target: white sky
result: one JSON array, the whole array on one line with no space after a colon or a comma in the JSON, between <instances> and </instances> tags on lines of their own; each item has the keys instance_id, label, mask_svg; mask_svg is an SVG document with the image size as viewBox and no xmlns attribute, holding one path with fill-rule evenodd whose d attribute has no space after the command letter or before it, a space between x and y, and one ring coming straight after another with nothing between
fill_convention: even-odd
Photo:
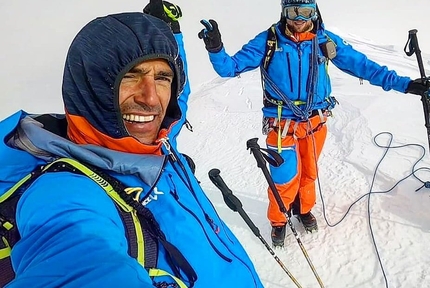
<instances>
[{"instance_id":1,"label":"white sky","mask_svg":"<svg viewBox=\"0 0 430 288\"><path fill-rule=\"evenodd\" d=\"M207 174L210 169L219 168L223 178L243 204L244 208L260 230L263 237L270 243L270 228L266 218L266 182L254 159L246 149L246 140L258 136L260 145L265 145L261 131L261 91L258 71L246 73L239 78L221 79L212 71L203 43L195 36L202 27L198 21L203 18L214 18L218 21L227 51L232 53L279 18L279 1L256 0L246 1L193 1L177 0L184 13L182 23L189 61L192 92L188 117L194 128L194 133L184 130L179 140L180 148L193 157L197 165L197 176L217 209L247 249L266 287L294 287L291 281L238 215L226 207L220 193L208 179ZM344 221L331 229L324 219L322 200L324 200L326 216L330 224L337 223L356 199L370 191L374 172L385 150L373 144L373 137L384 130L394 135L393 145L416 143L428 147L420 97L393 92L387 92L344 74L331 66L333 94L340 102L328 124L329 135L319 163L321 193L313 211L319 221L320 232L307 235L293 218L300 237L325 287L386 287L372 241L368 221L368 198L364 198L350 210ZM74 36L82 26L97 16L123 11L142 10L142 1L78 0L72 2L47 0L35 1L0 1L0 83L2 87L0 113L0 119L21 108L31 112L62 112L61 81L65 55ZM392 0L320 1L320 6L327 28L337 32L370 58L412 78L420 77L415 57L406 57L403 51L409 30L416 28L427 71L430 75L430 22L425 12L428 0L415 0L394 5ZM429 189L415 190L423 185L416 178L409 178L388 193L371 196L370 206L371 224L389 287L429 287L430 237ZM380 166L371 191L386 191L411 173L413 165L422 152L417 145L390 150ZM319 287L296 241L289 230L285 250L275 250L278 256L304 287ZM417 175L424 181L429 180L429 173L421 170ZM377 141L382 144L388 143L389 137L383 134ZM422 166L429 167L429 157L426 153Z\"/></svg>"}]
</instances>

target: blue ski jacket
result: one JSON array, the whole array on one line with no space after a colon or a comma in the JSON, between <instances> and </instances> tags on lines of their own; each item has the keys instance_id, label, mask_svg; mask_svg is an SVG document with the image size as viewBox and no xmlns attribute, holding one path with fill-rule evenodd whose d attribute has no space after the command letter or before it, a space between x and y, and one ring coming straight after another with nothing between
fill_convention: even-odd
<instances>
[{"instance_id":1,"label":"blue ski jacket","mask_svg":"<svg viewBox=\"0 0 430 288\"><path fill-rule=\"evenodd\" d=\"M312 67L316 66L317 75L312 98L311 109L321 109L328 108L332 103L327 102L331 92L331 84L326 65L329 64L320 47L317 46L315 59L312 58L312 40L296 43L282 33L283 27L279 21L276 27L277 46L267 71L269 77L283 94L291 101L307 102L311 80L310 74ZM393 71L370 60L362 53L356 50L344 40L335 34L321 28L317 33L317 43L325 43L329 39L335 43L337 55L332 61L335 66L350 75L368 80L371 84L379 86L387 91L391 89L401 92L405 92L407 85L412 80L408 77L400 77ZM233 56L229 56L224 49L216 53L209 53L209 57L215 71L222 77L234 77L244 72L249 71L261 66L264 61L268 30L262 32L246 44ZM277 107L263 107L263 114L267 117L277 117ZM265 85L266 92L275 100L282 100L272 87ZM282 109L282 118L296 118L290 108ZM306 105L301 105L302 110Z\"/></svg>"},{"instance_id":2,"label":"blue ski jacket","mask_svg":"<svg viewBox=\"0 0 430 288\"><path fill-rule=\"evenodd\" d=\"M192 266L198 277L194 287L213 287L214 281L221 287L263 287L245 250L219 216L197 181L186 162L176 150L178 161L172 163L166 159L167 151L162 156L128 154L91 145L85 146L75 144L44 129L25 112L19 111L0 123L1 138L0 155L3 163L0 167L0 196L37 167L60 157L69 157L102 168L130 187L144 188L141 201L151 210L165 235L167 240L177 247ZM52 172L40 176L24 193L19 201L16 218L21 238L12 250L12 262L17 278L5 287L153 287L152 281L143 267L127 253L128 246L123 224L112 200L99 185L86 176L65 172ZM20 137L25 143L32 143L35 147L26 151L12 148L7 143L17 129L29 138ZM158 268L175 275L166 259L165 251L160 244L158 255ZM172 279L166 276L163 280L169 283Z\"/></svg>"},{"instance_id":3,"label":"blue ski jacket","mask_svg":"<svg viewBox=\"0 0 430 288\"><path fill-rule=\"evenodd\" d=\"M68 117L83 117L98 133L108 135L111 142L132 138L121 134L122 119L118 115L119 111L113 108L118 98L118 81L126 71L144 59L165 58L174 68L178 91L182 91L177 46L167 25L160 20L140 13L124 13L96 19L80 32L73 42L68 54L63 82L63 96L67 115L42 115L51 119L48 124L40 115L31 115L23 111L19 111L0 122L0 157L2 161L0 168L0 197L21 179L39 166L64 157L73 159L100 169L121 181L128 187L142 189L138 201L151 211L168 241L178 249L196 272L197 277L194 287L234 287L263 287L251 261L241 244L219 216L183 157L165 136L175 134L184 114L178 113L178 107L186 107L187 92L185 88L179 100L173 96L165 118L166 132L160 131L158 142L150 147L142 147L142 153L126 152L107 148L101 145L74 143L65 137ZM175 283L169 275L157 277L156 282L138 262L127 254L128 245L124 225L113 202L104 190L89 177L65 171L43 173L24 191L17 205L16 221L21 238L12 249L11 258L16 278L5 287L154 287ZM178 276L178 271L168 259L166 250L159 244L157 268ZM180 50L183 48L181 35L176 35ZM97 50L92 49L98 42L102 44ZM130 34L123 33L125 24ZM118 39L111 42L113 32ZM142 41L135 45L135 39ZM104 75L103 70L111 73Z\"/></svg>"}]
</instances>

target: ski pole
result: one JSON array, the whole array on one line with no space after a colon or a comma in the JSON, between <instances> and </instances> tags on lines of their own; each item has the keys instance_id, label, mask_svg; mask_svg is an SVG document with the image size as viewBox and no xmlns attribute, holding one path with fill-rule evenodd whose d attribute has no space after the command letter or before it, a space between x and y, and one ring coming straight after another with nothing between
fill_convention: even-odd
<instances>
[{"instance_id":1,"label":"ski pole","mask_svg":"<svg viewBox=\"0 0 430 288\"><path fill-rule=\"evenodd\" d=\"M411 56L415 53L421 78L423 82L430 88L430 80L426 77L420 48L419 47L417 35L418 30L414 29L409 31L409 35L408 40L404 48L404 52L405 52L407 56ZM421 95L421 100L423 105L423 109L425 120L425 126L427 129L427 134L428 138L429 148L430 150L430 108L429 91ZM409 52L407 49L408 46Z\"/></svg>"},{"instance_id":2,"label":"ski pole","mask_svg":"<svg viewBox=\"0 0 430 288\"><path fill-rule=\"evenodd\" d=\"M257 238L259 238L266 248L289 277L293 281L297 287L301 288L302 287L291 273L286 267L262 236L258 228L249 217L242 207L242 203L233 193L226 184L220 175L220 169L211 169L208 174L210 179L217 188L222 192L223 198L226 204L229 208L235 212L238 212L243 219Z\"/></svg>"},{"instance_id":3,"label":"ski pole","mask_svg":"<svg viewBox=\"0 0 430 288\"><path fill-rule=\"evenodd\" d=\"M247 141L247 149L249 149L255 158L257 162L257 166L262 169L264 175L274 196L276 200L280 210L285 216L288 224L295 237L300 248L308 263L320 286L323 288L324 286L321 279L317 273L315 268L295 228L290 218L291 218L282 200L273 180L270 175L268 168L267 169L265 158L267 159L268 156L262 153L259 145L257 142L259 138L253 138Z\"/></svg>"}]
</instances>

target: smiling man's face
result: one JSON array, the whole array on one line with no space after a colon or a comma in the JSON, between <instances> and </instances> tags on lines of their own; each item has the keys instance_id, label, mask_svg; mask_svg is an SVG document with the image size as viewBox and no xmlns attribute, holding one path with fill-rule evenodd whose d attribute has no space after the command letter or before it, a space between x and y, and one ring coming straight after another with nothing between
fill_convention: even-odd
<instances>
[{"instance_id":1,"label":"smiling man's face","mask_svg":"<svg viewBox=\"0 0 430 288\"><path fill-rule=\"evenodd\" d=\"M166 60L159 59L145 61L135 66L128 72L124 76L120 84L119 91L119 104L125 127L130 135L134 137L144 144L153 144L157 138L162 123L171 97L171 88L174 75L173 71Z\"/></svg>"}]
</instances>

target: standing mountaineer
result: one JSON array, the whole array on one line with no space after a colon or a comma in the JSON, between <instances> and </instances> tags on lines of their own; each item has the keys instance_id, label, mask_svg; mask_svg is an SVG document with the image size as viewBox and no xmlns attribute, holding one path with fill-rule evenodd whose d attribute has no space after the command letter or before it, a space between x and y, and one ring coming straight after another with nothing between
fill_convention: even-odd
<instances>
[{"instance_id":1,"label":"standing mountaineer","mask_svg":"<svg viewBox=\"0 0 430 288\"><path fill-rule=\"evenodd\" d=\"M169 26L159 18L167 22L161 1L151 1L150 15L134 12L115 14L97 18L85 25L72 42L66 57L62 89L65 115L34 115L19 111L0 122L1 145L0 190L0 286L8 287L213 287L214 282L220 287L262 287L261 282L245 250L220 218L194 176L187 162L166 137L182 118L177 99L183 89L185 81L183 64L175 38Z\"/></svg>"},{"instance_id":2,"label":"standing mountaineer","mask_svg":"<svg viewBox=\"0 0 430 288\"><path fill-rule=\"evenodd\" d=\"M281 0L281 20L246 43L234 56L229 56L225 50L216 20L200 21L206 27L197 34L204 42L214 69L221 77L234 77L244 72L260 67L263 90L263 134L267 135L266 142L267 148L275 150L283 157L284 163L279 167L270 166L271 176L287 209L298 218L308 232L318 231L317 221L311 211L316 201L315 181L317 176L317 161L324 144L327 132L326 122L337 101L331 95L331 85L327 67L330 62L343 71L356 77L368 80L372 84L382 87L386 91L393 89L405 93L422 94L427 88L420 79L413 81L408 77L400 77L396 73L368 59L364 54L357 51L337 35L324 29L321 19L317 14L316 0ZM271 237L274 246L283 246L286 230L286 220L269 188L268 191L269 203L267 216L272 227Z\"/></svg>"}]
</instances>

